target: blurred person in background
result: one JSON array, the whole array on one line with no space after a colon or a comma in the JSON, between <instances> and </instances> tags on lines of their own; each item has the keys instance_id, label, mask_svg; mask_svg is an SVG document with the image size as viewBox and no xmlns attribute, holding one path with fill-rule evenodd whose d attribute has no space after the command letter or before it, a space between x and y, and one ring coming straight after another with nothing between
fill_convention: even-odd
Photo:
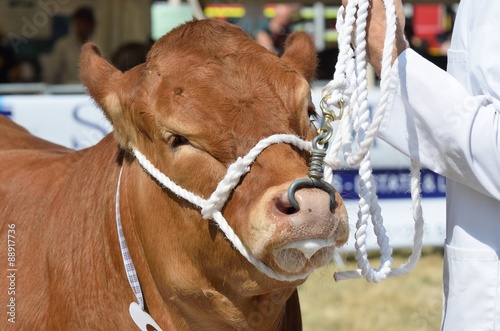
<instances>
[{"instance_id":1,"label":"blurred person in background","mask_svg":"<svg viewBox=\"0 0 500 331\"><path fill-rule=\"evenodd\" d=\"M290 26L294 15L297 11L299 7L295 4L277 4L275 8L275 15L269 22L267 27L257 32L256 39L257 42L268 49L273 51L280 56L283 54L284 50L285 41L288 35L292 32Z\"/></svg>"},{"instance_id":2,"label":"blurred person in background","mask_svg":"<svg viewBox=\"0 0 500 331\"><path fill-rule=\"evenodd\" d=\"M20 71L20 63L9 41L4 34L3 28L0 24L0 83L9 83L17 81L18 72Z\"/></svg>"},{"instance_id":3,"label":"blurred person in background","mask_svg":"<svg viewBox=\"0 0 500 331\"><path fill-rule=\"evenodd\" d=\"M123 72L127 71L139 64L144 63L151 46L147 44L138 42L129 42L122 45L115 51L111 57L111 63L118 69Z\"/></svg>"},{"instance_id":4,"label":"blurred person in background","mask_svg":"<svg viewBox=\"0 0 500 331\"><path fill-rule=\"evenodd\" d=\"M50 84L72 84L79 83L79 62L81 45L89 41L94 31L96 23L93 10L89 7L81 7L76 10L72 16L72 26L69 34L57 41L49 58L48 64L45 69L45 81Z\"/></svg>"}]
</instances>

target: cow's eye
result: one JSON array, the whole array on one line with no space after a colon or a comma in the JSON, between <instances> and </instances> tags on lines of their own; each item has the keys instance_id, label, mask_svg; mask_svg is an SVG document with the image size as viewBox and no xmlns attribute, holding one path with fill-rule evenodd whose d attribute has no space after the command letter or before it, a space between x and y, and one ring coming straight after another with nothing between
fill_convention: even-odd
<instances>
[{"instance_id":1,"label":"cow's eye","mask_svg":"<svg viewBox=\"0 0 500 331\"><path fill-rule=\"evenodd\" d=\"M308 106L307 111L308 115L310 120L313 121L317 121L319 117L318 113L316 111L315 107L312 103Z\"/></svg>"},{"instance_id":2,"label":"cow's eye","mask_svg":"<svg viewBox=\"0 0 500 331\"><path fill-rule=\"evenodd\" d=\"M168 143L171 148L175 148L180 147L180 146L189 144L189 140L183 136L179 135L173 135L169 137L168 142Z\"/></svg>"}]
</instances>

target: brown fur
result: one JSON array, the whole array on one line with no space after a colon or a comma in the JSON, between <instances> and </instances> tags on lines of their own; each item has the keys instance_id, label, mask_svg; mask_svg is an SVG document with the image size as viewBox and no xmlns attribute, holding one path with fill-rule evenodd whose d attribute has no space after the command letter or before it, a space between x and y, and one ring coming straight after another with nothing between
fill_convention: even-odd
<instances>
[{"instance_id":1,"label":"brown fur","mask_svg":"<svg viewBox=\"0 0 500 331\"><path fill-rule=\"evenodd\" d=\"M312 42L304 33L292 36L282 60L256 44L240 28L221 22L208 20L191 22L174 30L154 45L146 62L123 74L101 58L96 45L86 44L82 53L81 76L90 93L112 123L116 140L110 135L93 147L79 152L69 152L44 143L11 123L0 125L1 137L20 139L20 146L1 144L0 201L1 261L6 261L6 236L8 224L16 224L16 273L17 326L25 330L136 330L128 313L128 306L134 299L122 265L115 222L115 196L119 170L123 166L120 208L125 236L140 279L148 311L164 330L276 330L284 310L280 330L301 330L301 319L296 287L303 281L281 282L266 277L240 255L213 223L202 219L198 209L160 186L146 174L128 152L131 147L138 149L177 184L207 198L225 174L227 165L243 155L262 138L275 133L291 133L304 137L312 133L306 110L310 99L308 82L312 77L316 61ZM307 175L306 155L285 144L271 146L263 152L233 193L223 211L227 220L246 245L252 249L250 212L260 205L264 191ZM175 145L176 134L189 138L189 144ZM339 225L338 244L345 242L346 229ZM265 250L258 258L271 265ZM0 329L5 329L6 319L0 319ZM269 246L282 244L281 237ZM4 276L0 288L6 289Z\"/></svg>"},{"instance_id":2,"label":"brown fur","mask_svg":"<svg viewBox=\"0 0 500 331\"><path fill-rule=\"evenodd\" d=\"M28 131L24 128L18 125L4 116L0 116L0 130L2 133L2 139L0 139L0 150L5 149L46 149L63 152L69 151L69 149L59 145L51 143L47 141L28 134Z\"/></svg>"}]
</instances>

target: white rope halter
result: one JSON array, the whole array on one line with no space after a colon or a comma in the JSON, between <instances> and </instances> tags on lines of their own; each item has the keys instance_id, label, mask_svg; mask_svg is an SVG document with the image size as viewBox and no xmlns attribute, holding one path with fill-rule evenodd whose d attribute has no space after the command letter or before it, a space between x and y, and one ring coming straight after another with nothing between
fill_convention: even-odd
<instances>
[{"instance_id":1,"label":"white rope halter","mask_svg":"<svg viewBox=\"0 0 500 331\"><path fill-rule=\"evenodd\" d=\"M349 0L346 8L340 7L337 17L337 30L339 34L339 55L333 80L324 87L322 105L329 108L341 107L344 114L324 162L334 170L341 167L341 161L338 155L342 149L342 158L349 167L359 166L359 209L355 235L356 258L359 269L354 271L336 272L335 280L364 277L369 281L380 282L387 277L406 274L416 265L421 253L423 230L423 221L420 197L420 165L417 161L411 160L411 194L415 226L414 245L408 262L399 268L391 269L392 259L392 249L384 227L372 170L370 151L387 107L389 94L389 78L396 28L396 15L393 0L385 0L387 29L382 58L381 83L381 99L370 124L370 113L368 105L366 46L366 31L369 0ZM381 263L377 269L372 269L367 256L366 242L368 219L371 219L380 249ZM332 171L325 171L326 174L332 176ZM351 35L356 36L353 42ZM354 44L354 51L350 45Z\"/></svg>"},{"instance_id":2,"label":"white rope halter","mask_svg":"<svg viewBox=\"0 0 500 331\"><path fill-rule=\"evenodd\" d=\"M259 270L269 277L282 281L293 281L307 278L312 271L297 275L283 275L276 272L254 256L244 245L222 215L221 211L232 191L238 184L241 177L250 170L250 166L264 149L272 144L281 143L291 144L302 150L311 151L312 143L303 140L296 136L288 134L276 134L259 141L255 147L251 149L245 157L239 157L234 163L229 166L225 177L221 180L209 199L204 199L183 188L176 184L159 170L141 153L137 150L132 148L132 152L145 171L154 178L164 187L168 189L178 196L199 207L204 219L213 219L227 238L242 255ZM117 229L124 266L129 284L135 295L137 301L130 304L129 312L133 320L142 331L147 331L147 325L154 326L157 330L161 331L160 327L144 309L144 299L133 261L130 255L122 227L120 212L120 189L123 166L119 174L117 188L115 208Z\"/></svg>"},{"instance_id":3,"label":"white rope halter","mask_svg":"<svg viewBox=\"0 0 500 331\"><path fill-rule=\"evenodd\" d=\"M312 271L297 275L286 275L280 274L266 265L265 263L258 259L245 247L240 239L230 226L222 215L221 211L232 191L238 184L242 175L250 171L250 166L261 152L267 147L273 144L280 143L286 143L291 144L302 150L310 151L312 147L310 142L305 141L294 135L286 134L275 134L258 142L256 146L251 149L246 156L240 157L232 164L228 168L226 175L219 183L216 189L208 199L204 199L185 189L176 184L153 165L142 153L133 148L133 153L138 161L145 171L158 181L161 185L168 189L178 196L188 201L201 209L201 213L204 219L213 219L225 236L242 255L259 270L269 277L281 281L294 281L307 278Z\"/></svg>"}]
</instances>

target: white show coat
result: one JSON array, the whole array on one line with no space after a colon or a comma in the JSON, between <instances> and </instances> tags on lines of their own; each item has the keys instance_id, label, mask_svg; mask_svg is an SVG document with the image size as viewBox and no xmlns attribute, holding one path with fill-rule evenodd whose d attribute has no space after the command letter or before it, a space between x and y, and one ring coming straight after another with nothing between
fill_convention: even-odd
<instances>
[{"instance_id":1,"label":"white show coat","mask_svg":"<svg viewBox=\"0 0 500 331\"><path fill-rule=\"evenodd\" d=\"M411 50L404 51L393 66L391 73L391 101L382 123L379 136L402 152L420 161L423 166L447 177L447 227L445 251L443 319L443 331L467 331L500 330L500 129L500 25L500 0L461 0L448 57L448 74L433 65Z\"/></svg>"}]
</instances>

